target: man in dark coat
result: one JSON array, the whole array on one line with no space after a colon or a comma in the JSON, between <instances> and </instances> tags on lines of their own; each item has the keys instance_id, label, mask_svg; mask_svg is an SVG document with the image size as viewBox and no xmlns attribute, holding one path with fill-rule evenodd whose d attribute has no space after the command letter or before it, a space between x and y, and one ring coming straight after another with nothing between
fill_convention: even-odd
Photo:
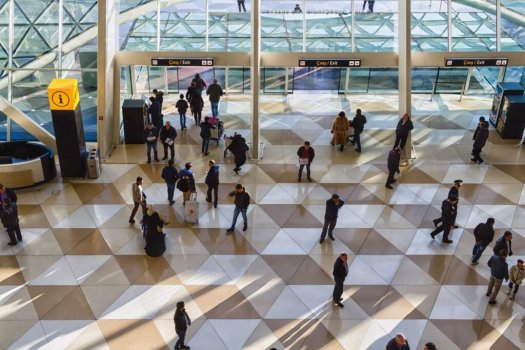
<instances>
[{"instance_id":1,"label":"man in dark coat","mask_svg":"<svg viewBox=\"0 0 525 350\"><path fill-rule=\"evenodd\" d=\"M335 239L333 236L333 231L336 225L338 216L338 212L340 208L344 205L344 201L340 199L337 194L333 194L331 198L326 201L326 206L324 219L324 223L319 243L323 243L327 233L329 237L333 242Z\"/></svg>"},{"instance_id":2,"label":"man in dark coat","mask_svg":"<svg viewBox=\"0 0 525 350\"><path fill-rule=\"evenodd\" d=\"M247 158L246 153L249 149L248 145L247 145L245 140L240 134L236 134L233 138L232 141L228 147L228 150L233 154L234 158L235 166L234 171L237 175L241 168L241 166L245 164Z\"/></svg>"},{"instance_id":3,"label":"man in dark coat","mask_svg":"<svg viewBox=\"0 0 525 350\"><path fill-rule=\"evenodd\" d=\"M207 89L206 93L209 97L209 99L211 106L211 110L213 118L218 116L218 109L220 98L223 94L223 92L222 87L218 84L217 79L214 79L212 84L209 85Z\"/></svg>"},{"instance_id":4,"label":"man in dark coat","mask_svg":"<svg viewBox=\"0 0 525 350\"><path fill-rule=\"evenodd\" d=\"M512 232L508 231L506 231L503 236L497 239L493 250L494 254L494 255L498 255L499 253L502 249L506 249L509 257L513 255L512 246Z\"/></svg>"},{"instance_id":5,"label":"man in dark coat","mask_svg":"<svg viewBox=\"0 0 525 350\"><path fill-rule=\"evenodd\" d=\"M394 188L390 185L395 182L397 181L394 177L394 176L397 171L398 175L400 172L399 167L401 154L401 150L398 146L389 152L389 154L387 163L388 171L389 171L387 179L385 186L387 188L392 189Z\"/></svg>"},{"instance_id":6,"label":"man in dark coat","mask_svg":"<svg viewBox=\"0 0 525 350\"><path fill-rule=\"evenodd\" d=\"M386 350L410 350L410 347L405 337L402 333L398 333L395 337L388 342L386 346Z\"/></svg>"},{"instance_id":7,"label":"man in dark coat","mask_svg":"<svg viewBox=\"0 0 525 350\"><path fill-rule=\"evenodd\" d=\"M159 104L160 106L160 110L161 116L163 116L162 112L163 100L163 92L161 91L156 90L158 89L153 89L152 91L154 95L155 99Z\"/></svg>"},{"instance_id":8,"label":"man in dark coat","mask_svg":"<svg viewBox=\"0 0 525 350\"><path fill-rule=\"evenodd\" d=\"M459 203L459 190L461 186L463 181L460 179L458 179L454 181L454 185L450 188L447 199L448 198L454 198L458 200ZM433 220L434 225L437 229L439 223L442 221L440 216L439 218ZM454 223L454 228L458 228L458 224ZM454 217L454 221L455 223L455 219Z\"/></svg>"},{"instance_id":9,"label":"man in dark coat","mask_svg":"<svg viewBox=\"0 0 525 350\"><path fill-rule=\"evenodd\" d=\"M452 243L453 241L448 238L450 231L453 227L457 209L457 199L452 198L448 198L442 202L442 208L441 206L442 216L442 225L435 229L430 235L434 239L436 235L443 231L443 236L442 243Z\"/></svg>"},{"instance_id":10,"label":"man in dark coat","mask_svg":"<svg viewBox=\"0 0 525 350\"><path fill-rule=\"evenodd\" d=\"M348 267L347 260L348 258L346 253L341 253L339 257L335 260L333 271L334 281L335 283L333 293L333 298L334 304L342 308L345 306L341 303L342 299L342 295L344 286L344 281L348 273Z\"/></svg>"},{"instance_id":11,"label":"man in dark coat","mask_svg":"<svg viewBox=\"0 0 525 350\"><path fill-rule=\"evenodd\" d=\"M310 166L315 156L315 151L310 145L310 141L305 141L304 146L299 147L297 153L299 160L298 182L301 182L302 173L305 166L306 166L307 178L308 181L312 182L310 168Z\"/></svg>"},{"instance_id":12,"label":"man in dark coat","mask_svg":"<svg viewBox=\"0 0 525 350\"><path fill-rule=\"evenodd\" d=\"M472 162L480 164L484 161L480 156L482 149L485 145L489 135L488 127L488 123L486 122L481 122L480 125L480 129L477 131L475 140L473 146L472 155L474 156L471 160Z\"/></svg>"},{"instance_id":13,"label":"man in dark coat","mask_svg":"<svg viewBox=\"0 0 525 350\"><path fill-rule=\"evenodd\" d=\"M498 294L504 278L507 282L509 278L508 271L508 265L506 261L507 255L507 249L501 249L498 254L493 255L488 261L488 265L491 269L491 274L487 291L486 296L489 297L489 304L496 304L496 297Z\"/></svg>"},{"instance_id":14,"label":"man in dark coat","mask_svg":"<svg viewBox=\"0 0 525 350\"><path fill-rule=\"evenodd\" d=\"M168 200L171 206L175 203L173 199L176 182L178 180L179 176L179 175L175 167L174 168L174 163L173 159L170 159L167 166L162 170L162 174L161 176L165 181L167 186Z\"/></svg>"},{"instance_id":15,"label":"man in dark coat","mask_svg":"<svg viewBox=\"0 0 525 350\"><path fill-rule=\"evenodd\" d=\"M365 125L367 121L365 116L361 114L361 109L357 109L356 114L351 123L351 127L352 126L354 130L354 134L352 144L355 144L355 151L357 152L361 152L361 148L360 135L363 131L364 129L364 125Z\"/></svg>"},{"instance_id":16,"label":"man in dark coat","mask_svg":"<svg viewBox=\"0 0 525 350\"><path fill-rule=\"evenodd\" d=\"M234 204L235 204L235 208L232 223L230 228L226 230L228 234L229 233L233 232L235 228L236 222L239 214L242 214L244 224L243 231L246 231L248 226L248 220L246 215L248 207L250 203L250 195L241 184L237 184L234 191L230 192L229 195L231 197L235 197Z\"/></svg>"},{"instance_id":17,"label":"man in dark coat","mask_svg":"<svg viewBox=\"0 0 525 350\"><path fill-rule=\"evenodd\" d=\"M175 345L175 350L184 349L190 349L190 347L184 344L187 329L191 324L191 320L188 315L185 309L185 305L183 301L179 301L176 305L176 310L174 316L175 329L177 334L179 338Z\"/></svg>"},{"instance_id":18,"label":"man in dark coat","mask_svg":"<svg viewBox=\"0 0 525 350\"><path fill-rule=\"evenodd\" d=\"M399 121L396 127L396 137L393 149L394 149L399 146L399 147L402 151L404 148L410 132L413 128L413 124L408 114L409 113L405 113Z\"/></svg>"},{"instance_id":19,"label":"man in dark coat","mask_svg":"<svg viewBox=\"0 0 525 350\"><path fill-rule=\"evenodd\" d=\"M493 227L495 222L494 218L488 218L486 223L482 223L478 224L474 230L475 240L476 242L473 249L472 265L477 265L478 261L486 247L493 241L494 235L494 229Z\"/></svg>"},{"instance_id":20,"label":"man in dark coat","mask_svg":"<svg viewBox=\"0 0 525 350\"><path fill-rule=\"evenodd\" d=\"M192 82L190 87L189 87L187 92L186 97L190 105L190 108L193 114L196 125L200 125L201 121L202 113L204 102L201 95L202 91L197 88L195 82Z\"/></svg>"},{"instance_id":21,"label":"man in dark coat","mask_svg":"<svg viewBox=\"0 0 525 350\"><path fill-rule=\"evenodd\" d=\"M162 118L161 112L160 105L155 98L156 97L151 97L149 98L151 103L148 109L148 112L151 118L151 121L156 128L159 129L161 128L163 123Z\"/></svg>"},{"instance_id":22,"label":"man in dark coat","mask_svg":"<svg viewBox=\"0 0 525 350\"><path fill-rule=\"evenodd\" d=\"M18 241L22 241L22 237L21 230L19 224L17 202L17 197L16 192L8 188L2 184L0 184L0 203L5 204L7 199L8 201L10 211L6 214L10 215L14 218L16 218L16 223L15 221L13 228L12 235L13 236L9 235L11 243L12 242L16 242L15 234ZM3 208L3 206L0 206L0 212ZM7 233L9 234L9 229Z\"/></svg>"},{"instance_id":23,"label":"man in dark coat","mask_svg":"<svg viewBox=\"0 0 525 350\"><path fill-rule=\"evenodd\" d=\"M167 158L167 151L169 147L171 155L170 159L174 161L174 143L176 136L177 138L177 133L175 128L171 126L171 124L168 120L165 125L160 129L160 135L159 137L163 146L164 151L164 155L162 159L162 160L166 160Z\"/></svg>"},{"instance_id":24,"label":"man in dark coat","mask_svg":"<svg viewBox=\"0 0 525 350\"><path fill-rule=\"evenodd\" d=\"M202 140L202 153L206 156L209 154L208 151L209 144L211 136L211 129L216 127L209 123L209 117L205 117L203 122L201 123L200 124L200 136Z\"/></svg>"},{"instance_id":25,"label":"man in dark coat","mask_svg":"<svg viewBox=\"0 0 525 350\"><path fill-rule=\"evenodd\" d=\"M212 203L212 190L214 193L214 207L217 208L218 200L219 173L219 166L215 164L215 160L211 160L208 162L209 168L205 181L208 187L206 201Z\"/></svg>"}]
</instances>

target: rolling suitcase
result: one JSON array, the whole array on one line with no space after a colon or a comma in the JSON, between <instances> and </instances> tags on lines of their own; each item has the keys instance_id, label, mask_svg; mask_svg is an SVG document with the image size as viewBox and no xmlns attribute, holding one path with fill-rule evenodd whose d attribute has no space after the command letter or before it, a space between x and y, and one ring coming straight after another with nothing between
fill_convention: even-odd
<instances>
[{"instance_id":1,"label":"rolling suitcase","mask_svg":"<svg viewBox=\"0 0 525 350\"><path fill-rule=\"evenodd\" d=\"M192 193L190 199L191 200L186 201L184 211L184 220L185 222L194 224L198 222L199 214L199 203L197 200L197 195L196 193Z\"/></svg>"}]
</instances>

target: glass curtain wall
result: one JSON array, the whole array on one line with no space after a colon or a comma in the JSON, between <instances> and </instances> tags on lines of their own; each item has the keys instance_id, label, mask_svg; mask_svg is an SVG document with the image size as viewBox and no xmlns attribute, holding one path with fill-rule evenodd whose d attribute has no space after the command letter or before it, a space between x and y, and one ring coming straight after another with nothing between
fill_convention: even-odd
<instances>
[{"instance_id":1,"label":"glass curtain wall","mask_svg":"<svg viewBox=\"0 0 525 350\"><path fill-rule=\"evenodd\" d=\"M9 43L9 0L0 0L0 66L3 70L0 76L0 93L3 97L10 98L10 102L49 132L54 133L47 97L47 87L54 78L72 78L78 80L86 141L96 141L96 85L97 32L98 8L96 0L49 0L45 1L21 0L13 1L14 32L12 53L8 53ZM12 120L10 131L10 139L32 140L34 138ZM5 116L0 116L0 139L7 138L5 125L7 122ZM12 85L8 86L8 72L12 72L13 78ZM8 66L8 54L12 54L13 66ZM7 93L10 89L11 95Z\"/></svg>"}]
</instances>

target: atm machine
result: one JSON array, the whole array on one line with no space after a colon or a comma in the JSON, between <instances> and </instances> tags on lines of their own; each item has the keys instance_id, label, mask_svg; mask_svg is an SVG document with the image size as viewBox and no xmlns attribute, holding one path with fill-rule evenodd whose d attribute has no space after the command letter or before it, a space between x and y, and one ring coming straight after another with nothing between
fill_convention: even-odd
<instances>
[{"instance_id":1,"label":"atm machine","mask_svg":"<svg viewBox=\"0 0 525 350\"><path fill-rule=\"evenodd\" d=\"M525 128L525 96L508 95L503 98L501 112L496 129L503 139L521 139Z\"/></svg>"},{"instance_id":2,"label":"atm machine","mask_svg":"<svg viewBox=\"0 0 525 350\"><path fill-rule=\"evenodd\" d=\"M496 128L498 125L498 121L501 115L502 111L503 101L505 96L515 95L520 96L524 94L524 88L518 83L499 82L496 87L496 93L493 99L493 103L491 109L490 117L490 121Z\"/></svg>"}]
</instances>

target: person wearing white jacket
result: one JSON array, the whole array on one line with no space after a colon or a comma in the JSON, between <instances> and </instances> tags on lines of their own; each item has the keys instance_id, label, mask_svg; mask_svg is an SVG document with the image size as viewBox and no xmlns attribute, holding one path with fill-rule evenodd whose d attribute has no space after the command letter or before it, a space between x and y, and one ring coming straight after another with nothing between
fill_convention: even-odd
<instances>
[{"instance_id":1,"label":"person wearing white jacket","mask_svg":"<svg viewBox=\"0 0 525 350\"><path fill-rule=\"evenodd\" d=\"M514 299L519 288L519 287L525 278L525 271L524 262L522 259L518 259L517 264L511 267L509 271L509 283L508 285L509 289L507 293L509 295L509 299L512 300ZM512 290L514 286L514 291Z\"/></svg>"}]
</instances>

